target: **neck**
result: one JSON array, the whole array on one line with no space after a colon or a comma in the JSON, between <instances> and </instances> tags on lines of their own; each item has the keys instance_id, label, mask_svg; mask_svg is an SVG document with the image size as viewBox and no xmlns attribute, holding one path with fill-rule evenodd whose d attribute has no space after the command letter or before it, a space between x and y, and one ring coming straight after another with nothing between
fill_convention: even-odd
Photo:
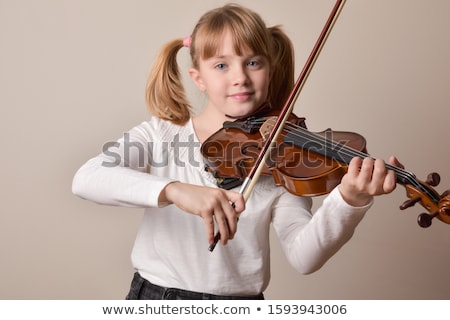
<instances>
[{"instance_id":1,"label":"neck","mask_svg":"<svg viewBox=\"0 0 450 320\"><path fill-rule=\"evenodd\" d=\"M229 121L232 119L223 115L212 112L207 108L197 116L194 117L192 121L195 132L200 142L203 142L218 130L222 128L225 121Z\"/></svg>"}]
</instances>

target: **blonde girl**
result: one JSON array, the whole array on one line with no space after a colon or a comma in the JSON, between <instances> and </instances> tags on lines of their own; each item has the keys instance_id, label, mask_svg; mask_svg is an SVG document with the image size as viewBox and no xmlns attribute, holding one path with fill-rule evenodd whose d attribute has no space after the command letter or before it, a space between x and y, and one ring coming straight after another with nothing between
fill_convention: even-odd
<instances>
[{"instance_id":1,"label":"blonde girl","mask_svg":"<svg viewBox=\"0 0 450 320\"><path fill-rule=\"evenodd\" d=\"M204 13L188 38L173 40L164 47L156 60L148 81L146 96L152 117L126 132L122 138L104 148L103 152L83 165L73 179L73 192L80 197L102 204L144 208L144 217L138 232L132 253L132 263L136 270L127 299L262 299L270 279L269 229L272 225L288 260L300 273L307 274L317 270L351 238L357 226L373 202L373 196L391 192L395 187L394 172L387 171L383 160L353 159L340 185L329 194L315 213L311 213L312 199L295 196L274 185L271 177L261 177L249 199L245 203L237 188L229 190L218 188L216 179L204 168L200 145L213 133L222 127L223 122L253 114L265 107L277 108L282 106L293 85L294 65L292 44L280 27L267 27L259 15L240 5L230 4ZM189 74L197 88L209 98L206 107L194 117L181 80L176 56L183 50L189 50L192 62ZM216 231L221 233L221 242L212 253L207 250L207 244L212 242ZM389 162L399 164L393 156ZM237 214L241 214L238 225Z\"/></svg>"}]
</instances>

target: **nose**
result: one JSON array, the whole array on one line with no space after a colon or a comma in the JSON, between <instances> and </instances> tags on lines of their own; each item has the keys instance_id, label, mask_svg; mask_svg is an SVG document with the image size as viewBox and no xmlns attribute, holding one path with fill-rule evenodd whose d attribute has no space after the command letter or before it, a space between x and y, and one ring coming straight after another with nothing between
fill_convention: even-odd
<instances>
[{"instance_id":1,"label":"nose","mask_svg":"<svg viewBox=\"0 0 450 320\"><path fill-rule=\"evenodd\" d=\"M242 85L247 84L249 77L248 79L248 75L244 66L235 66L237 67L233 68L232 77L232 81L233 85Z\"/></svg>"}]
</instances>

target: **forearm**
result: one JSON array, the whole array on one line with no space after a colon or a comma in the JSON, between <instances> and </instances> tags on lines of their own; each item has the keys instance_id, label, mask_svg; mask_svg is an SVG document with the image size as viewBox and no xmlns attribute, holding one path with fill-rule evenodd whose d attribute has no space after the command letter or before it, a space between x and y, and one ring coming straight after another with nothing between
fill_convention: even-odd
<instances>
[{"instance_id":1,"label":"forearm","mask_svg":"<svg viewBox=\"0 0 450 320\"><path fill-rule=\"evenodd\" d=\"M72 192L79 197L101 204L135 207L145 207L158 206L162 205L159 201L159 194L171 180L166 178L156 176L127 167L118 166L112 167L106 167L102 165L102 158L99 156L90 160L81 167L75 175L72 184Z\"/></svg>"},{"instance_id":2,"label":"forearm","mask_svg":"<svg viewBox=\"0 0 450 320\"><path fill-rule=\"evenodd\" d=\"M308 274L318 270L352 237L356 228L364 216L366 211L370 208L372 202L363 207L353 207L348 205L342 198L337 189L335 190L323 201L322 205L313 215L308 217L304 214L300 217L290 222L289 228L279 228L279 236L283 245L283 249L288 259L295 269L304 274Z\"/></svg>"}]
</instances>

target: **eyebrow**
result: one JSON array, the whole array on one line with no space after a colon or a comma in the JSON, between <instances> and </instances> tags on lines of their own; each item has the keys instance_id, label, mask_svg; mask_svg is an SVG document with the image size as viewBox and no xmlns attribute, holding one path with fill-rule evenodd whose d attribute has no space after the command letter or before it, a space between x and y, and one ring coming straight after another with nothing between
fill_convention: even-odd
<instances>
[{"instance_id":1,"label":"eyebrow","mask_svg":"<svg viewBox=\"0 0 450 320\"><path fill-rule=\"evenodd\" d=\"M213 56L210 58L223 59L232 56L236 55L245 59L256 57L266 57L262 54L250 53L252 54L244 55L239 55L235 54L229 55L221 55Z\"/></svg>"}]
</instances>

